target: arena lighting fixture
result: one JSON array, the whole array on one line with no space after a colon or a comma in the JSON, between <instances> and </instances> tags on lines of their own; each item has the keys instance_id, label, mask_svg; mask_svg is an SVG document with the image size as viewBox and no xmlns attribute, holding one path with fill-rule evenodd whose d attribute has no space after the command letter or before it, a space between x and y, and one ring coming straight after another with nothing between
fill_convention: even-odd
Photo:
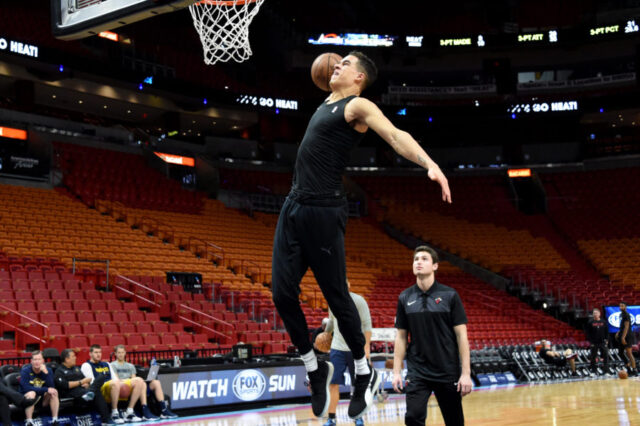
<instances>
[{"instance_id":1,"label":"arena lighting fixture","mask_svg":"<svg viewBox=\"0 0 640 426\"><path fill-rule=\"evenodd\" d=\"M116 33L109 31L103 31L98 34L99 37L107 39L111 41L118 42L119 40L119 35Z\"/></svg>"},{"instance_id":2,"label":"arena lighting fixture","mask_svg":"<svg viewBox=\"0 0 640 426\"><path fill-rule=\"evenodd\" d=\"M155 155L159 157L167 163L193 167L195 166L195 159L191 157L187 157L176 155L169 154L158 152L154 152Z\"/></svg>"},{"instance_id":3,"label":"arena lighting fixture","mask_svg":"<svg viewBox=\"0 0 640 426\"><path fill-rule=\"evenodd\" d=\"M1 137L20 140L26 140L27 138L27 131L25 130L7 127L4 127L0 126L0 137Z\"/></svg>"},{"instance_id":4,"label":"arena lighting fixture","mask_svg":"<svg viewBox=\"0 0 640 426\"><path fill-rule=\"evenodd\" d=\"M508 175L511 179L512 178L531 177L531 169L527 168L525 169L509 169L508 171Z\"/></svg>"}]
</instances>

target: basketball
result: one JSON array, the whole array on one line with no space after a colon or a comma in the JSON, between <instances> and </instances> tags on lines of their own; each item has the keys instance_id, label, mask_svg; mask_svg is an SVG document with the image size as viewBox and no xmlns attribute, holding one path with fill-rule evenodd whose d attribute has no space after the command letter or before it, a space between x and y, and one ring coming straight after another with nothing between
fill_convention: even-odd
<instances>
[{"instance_id":1,"label":"basketball","mask_svg":"<svg viewBox=\"0 0 640 426\"><path fill-rule=\"evenodd\" d=\"M621 379L626 379L628 378L628 374L626 370L623 369L623 370L618 371L618 377Z\"/></svg>"},{"instance_id":2,"label":"basketball","mask_svg":"<svg viewBox=\"0 0 640 426\"><path fill-rule=\"evenodd\" d=\"M392 358L387 358L385 361L385 368L388 369L393 369L394 361L394 359Z\"/></svg>"},{"instance_id":3,"label":"basketball","mask_svg":"<svg viewBox=\"0 0 640 426\"><path fill-rule=\"evenodd\" d=\"M130 396L132 391L131 386L128 385L123 383L121 387L120 388L119 399L122 400L128 400Z\"/></svg>"},{"instance_id":4,"label":"basketball","mask_svg":"<svg viewBox=\"0 0 640 426\"><path fill-rule=\"evenodd\" d=\"M315 345L316 349L322 352L329 352L331 347L332 338L332 334L331 334L327 332L323 332L319 334L318 334L315 340Z\"/></svg>"},{"instance_id":5,"label":"basketball","mask_svg":"<svg viewBox=\"0 0 640 426\"><path fill-rule=\"evenodd\" d=\"M322 90L327 92L331 91L329 84L332 75L334 71L334 65L342 60L341 56L335 53L328 52L320 55L315 59L311 67L311 76L315 85Z\"/></svg>"}]
</instances>

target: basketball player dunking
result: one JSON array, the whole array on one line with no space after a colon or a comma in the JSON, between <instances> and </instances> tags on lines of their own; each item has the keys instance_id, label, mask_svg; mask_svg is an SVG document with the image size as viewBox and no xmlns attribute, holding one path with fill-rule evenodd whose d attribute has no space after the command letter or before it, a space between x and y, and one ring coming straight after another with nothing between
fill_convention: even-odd
<instances>
[{"instance_id":1,"label":"basketball player dunking","mask_svg":"<svg viewBox=\"0 0 640 426\"><path fill-rule=\"evenodd\" d=\"M359 96L362 91L375 80L377 73L376 65L361 52L352 52L335 65L330 82L331 94L317 109L311 118L297 154L291 190L281 210L274 238L272 266L273 300L293 343L297 346L309 376L312 410L315 416L325 416L329 405L328 390L334 367L329 362L318 361L309 338L307 323L299 303L300 281L310 266L329 307L339 322L345 340L354 358L356 377L348 414L353 420L361 417L373 401L371 382L374 375L365 357L364 348L365 339L361 329L358 313L347 289L344 240L348 208L341 180L350 152L362 138L367 129L371 128L395 149L398 154L428 170L428 176L441 186L443 202L452 202L448 181L438 166L409 134L396 128L373 102Z\"/></svg>"}]
</instances>

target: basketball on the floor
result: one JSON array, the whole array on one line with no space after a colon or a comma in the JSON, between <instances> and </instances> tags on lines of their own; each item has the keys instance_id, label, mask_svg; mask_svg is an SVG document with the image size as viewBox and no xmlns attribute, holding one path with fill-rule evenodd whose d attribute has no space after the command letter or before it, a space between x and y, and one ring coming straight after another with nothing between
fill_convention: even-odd
<instances>
[{"instance_id":1,"label":"basketball on the floor","mask_svg":"<svg viewBox=\"0 0 640 426\"><path fill-rule=\"evenodd\" d=\"M311 68L311 76L314 83L317 87L324 91L331 91L329 84L332 75L334 71L334 66L342 60L341 56L335 53L328 52L320 55L313 61Z\"/></svg>"},{"instance_id":2,"label":"basketball on the floor","mask_svg":"<svg viewBox=\"0 0 640 426\"><path fill-rule=\"evenodd\" d=\"M130 396L132 391L131 386L128 385L123 383L121 387L120 388L119 399L122 400L128 400Z\"/></svg>"},{"instance_id":3,"label":"basketball on the floor","mask_svg":"<svg viewBox=\"0 0 640 426\"><path fill-rule=\"evenodd\" d=\"M626 370L623 369L623 370L618 371L618 377L621 379L626 379L628 378L628 374Z\"/></svg>"},{"instance_id":4,"label":"basketball on the floor","mask_svg":"<svg viewBox=\"0 0 640 426\"><path fill-rule=\"evenodd\" d=\"M316 349L322 352L326 353L330 351L332 339L332 334L331 334L327 332L323 332L318 334L315 340L315 345Z\"/></svg>"}]
</instances>

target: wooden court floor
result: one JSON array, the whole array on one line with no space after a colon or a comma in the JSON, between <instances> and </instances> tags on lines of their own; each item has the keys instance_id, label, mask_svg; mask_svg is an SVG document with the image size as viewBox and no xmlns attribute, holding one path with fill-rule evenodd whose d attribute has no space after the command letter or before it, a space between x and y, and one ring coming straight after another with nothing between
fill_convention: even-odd
<instances>
[{"instance_id":1,"label":"wooden court floor","mask_svg":"<svg viewBox=\"0 0 640 426\"><path fill-rule=\"evenodd\" d=\"M619 380L615 379L584 381L476 390L462 401L467 425L608 425L640 425L640 379ZM308 405L271 406L265 409L191 417L186 417L163 423L184 426L281 426L296 425L321 426L325 420L314 418ZM404 425L405 404L403 396L393 396L383 403L377 403L365 416L365 425ZM429 401L427 425L444 425L443 420L434 397ZM347 418L347 400L338 405L337 424L348 425L354 423Z\"/></svg>"}]
</instances>

